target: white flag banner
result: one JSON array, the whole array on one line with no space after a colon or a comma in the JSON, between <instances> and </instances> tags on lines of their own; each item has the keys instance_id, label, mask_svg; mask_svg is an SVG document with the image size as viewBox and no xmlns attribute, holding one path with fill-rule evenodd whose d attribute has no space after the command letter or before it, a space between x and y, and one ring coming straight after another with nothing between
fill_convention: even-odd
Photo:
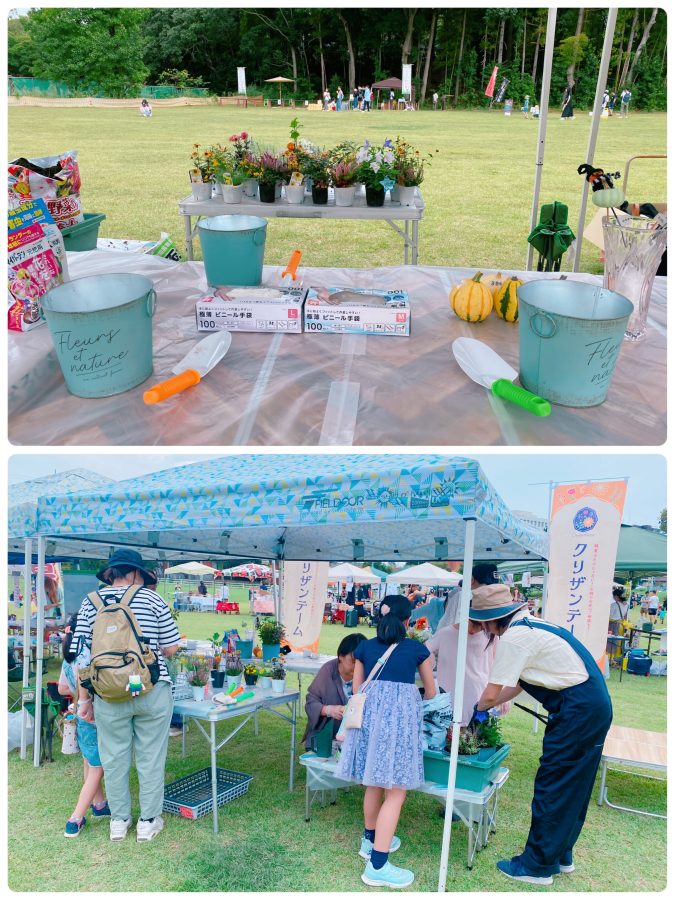
<instances>
[{"instance_id":1,"label":"white flag banner","mask_svg":"<svg viewBox=\"0 0 675 900\"><path fill-rule=\"evenodd\" d=\"M307 650L318 653L319 637L327 595L329 562L284 561L283 566L281 612L281 620L285 629L285 637L292 650L296 652Z\"/></svg>"},{"instance_id":2,"label":"white flag banner","mask_svg":"<svg viewBox=\"0 0 675 900\"><path fill-rule=\"evenodd\" d=\"M245 67L237 67L238 87L238 93L246 95L247 90L246 87L246 82Z\"/></svg>"},{"instance_id":3,"label":"white flag banner","mask_svg":"<svg viewBox=\"0 0 675 900\"><path fill-rule=\"evenodd\" d=\"M567 628L587 647L603 671L614 573L621 522L628 483L624 480L576 484L556 485L553 494L549 532L550 549L546 619Z\"/></svg>"},{"instance_id":4,"label":"white flag banner","mask_svg":"<svg viewBox=\"0 0 675 900\"><path fill-rule=\"evenodd\" d=\"M402 88L401 90L404 95L410 96L412 87L412 64L403 64L402 69Z\"/></svg>"},{"instance_id":5,"label":"white flag banner","mask_svg":"<svg viewBox=\"0 0 675 900\"><path fill-rule=\"evenodd\" d=\"M532 583L531 578L531 572L527 571L522 573L521 582L523 588L530 588Z\"/></svg>"}]
</instances>

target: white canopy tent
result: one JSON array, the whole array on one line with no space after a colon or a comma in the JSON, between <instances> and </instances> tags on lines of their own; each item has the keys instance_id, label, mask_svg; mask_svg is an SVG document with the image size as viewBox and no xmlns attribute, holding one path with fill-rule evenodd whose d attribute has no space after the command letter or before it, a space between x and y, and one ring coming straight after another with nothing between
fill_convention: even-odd
<instances>
[{"instance_id":1,"label":"white canopy tent","mask_svg":"<svg viewBox=\"0 0 675 900\"><path fill-rule=\"evenodd\" d=\"M208 575L215 576L217 570L212 567L196 561L178 564L165 569L164 574L183 574L195 576L199 576Z\"/></svg>"},{"instance_id":2,"label":"white canopy tent","mask_svg":"<svg viewBox=\"0 0 675 900\"><path fill-rule=\"evenodd\" d=\"M389 583L404 584L408 585L415 584L422 586L457 586L463 577L455 572L451 572L427 562L417 565L389 574L385 580Z\"/></svg>"},{"instance_id":3,"label":"white canopy tent","mask_svg":"<svg viewBox=\"0 0 675 900\"><path fill-rule=\"evenodd\" d=\"M475 460L435 455L420 456L387 454L379 456L359 455L291 456L273 455L225 457L185 466L121 483L108 490L46 498L38 503L37 529L38 557L43 570L45 541L76 536L83 541L175 551L189 545L212 556L227 553L246 558L284 560L341 559L385 561L393 559L443 560L463 558L464 571L471 571L475 557L495 560L545 558L548 553L548 536L514 516L489 483ZM455 788L460 721L453 722L439 886L445 890ZM463 582L454 709L462 710L470 596L469 580Z\"/></svg>"},{"instance_id":4,"label":"white canopy tent","mask_svg":"<svg viewBox=\"0 0 675 900\"><path fill-rule=\"evenodd\" d=\"M344 581L349 583L362 584L380 584L380 578L363 568L361 568L350 563L344 563L330 568L328 572L328 581L333 583Z\"/></svg>"}]
</instances>

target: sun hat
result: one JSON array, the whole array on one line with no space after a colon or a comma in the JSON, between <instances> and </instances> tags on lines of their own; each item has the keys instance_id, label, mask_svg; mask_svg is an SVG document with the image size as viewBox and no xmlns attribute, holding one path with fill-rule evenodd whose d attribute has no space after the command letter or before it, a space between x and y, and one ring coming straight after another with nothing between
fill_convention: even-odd
<instances>
[{"instance_id":1,"label":"sun hat","mask_svg":"<svg viewBox=\"0 0 675 900\"><path fill-rule=\"evenodd\" d=\"M145 584L157 584L157 579L155 574L146 569L142 557L138 552L131 549L122 548L116 549L103 568L97 573L96 577L105 583L110 583L104 576L108 569L119 566L126 566L137 570L143 575Z\"/></svg>"},{"instance_id":2,"label":"sun hat","mask_svg":"<svg viewBox=\"0 0 675 900\"><path fill-rule=\"evenodd\" d=\"M490 585L483 585L473 590L469 612L469 619L476 621L489 621L503 618L527 605L527 600L514 601L508 586L504 584L492 584Z\"/></svg>"}]
</instances>

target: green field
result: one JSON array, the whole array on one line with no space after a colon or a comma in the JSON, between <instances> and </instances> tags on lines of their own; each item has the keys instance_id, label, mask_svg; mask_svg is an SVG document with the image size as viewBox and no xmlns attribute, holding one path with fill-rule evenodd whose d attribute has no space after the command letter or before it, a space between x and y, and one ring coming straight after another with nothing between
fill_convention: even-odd
<instances>
[{"instance_id":1,"label":"green field","mask_svg":"<svg viewBox=\"0 0 675 900\"><path fill-rule=\"evenodd\" d=\"M345 139L378 141L401 134L422 151L438 151L422 188L427 210L420 228L420 264L508 269L525 267L534 176L538 123L516 113L508 119L499 111L330 113L307 111L299 113L303 136L327 148ZM177 212L177 201L188 194L188 161L192 143L225 143L231 133L245 129L262 145L277 148L286 145L292 111L283 109L238 109L212 106L204 107L156 108L151 120L142 120L135 109L10 107L9 112L9 158L39 156L78 149L81 169L84 210L107 214L100 236L149 240L167 231L183 252L183 223ZM295 246L302 248L306 266L362 267L400 264L402 257L402 240L383 223L293 221L288 219L269 222L266 263L284 265ZM569 205L571 225L575 231L583 179L575 171L585 160L591 118L581 110L573 121L562 122L556 109L549 119L540 203L558 200ZM609 171L621 170L631 155L666 152L666 113L632 114L628 119L602 119L594 163ZM666 169L663 159L634 162L630 177L629 200L658 202L666 199ZM597 249L586 242L581 267L585 271L601 272ZM588 221L597 211L589 202Z\"/></svg>"},{"instance_id":2,"label":"green field","mask_svg":"<svg viewBox=\"0 0 675 900\"><path fill-rule=\"evenodd\" d=\"M289 731L287 724L262 714L260 736L256 739L251 723L219 753L219 765L254 775L248 794L221 808L221 833L213 835L210 815L193 822L167 814L165 831L149 845L137 845L132 834L120 845L109 842L107 821L88 823L80 837L67 843L62 832L81 785L81 759L55 752L55 761L38 770L19 760L17 750L9 755L9 886L16 891L360 891L362 864L357 852L362 825L361 810L362 788L339 793L337 806L314 807L310 824L304 823L304 771L296 764L296 787L288 793ZM666 884L666 822L597 806L598 778L584 829L575 851L576 873L556 877L552 891L663 891ZM453 824L448 887L451 891L503 891L529 889L498 874L494 862L519 852L527 836L533 779L540 751L542 731L533 734L531 717L515 708L504 721L504 735L513 747L508 760L511 776L501 793L498 828L470 871L466 867L466 830L462 823ZM436 891L442 831L436 800L412 793L406 801L398 831L404 844L394 860L415 870L414 890ZM614 669L609 682L617 724L657 731L666 731L666 678L625 676L620 683ZM608 783L611 801L666 813L666 784L610 772ZM193 725L188 736L188 757L181 759L181 738L170 739L167 782L210 764L205 741ZM207 613L181 613L178 623L181 633L191 638L209 638L215 630L238 626L251 616L226 616ZM320 652L333 654L347 630L336 624L322 627ZM303 697L310 678L303 675ZM372 637L373 631L363 625L360 630ZM294 686L298 677L290 674L288 683ZM305 728L303 712L298 734ZM54 663L49 678L58 673Z\"/></svg>"}]
</instances>

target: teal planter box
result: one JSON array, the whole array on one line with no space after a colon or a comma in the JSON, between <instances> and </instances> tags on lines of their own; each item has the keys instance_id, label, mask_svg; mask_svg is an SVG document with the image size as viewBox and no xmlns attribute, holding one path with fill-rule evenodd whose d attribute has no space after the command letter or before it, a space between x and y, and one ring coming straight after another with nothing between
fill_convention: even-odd
<instances>
[{"instance_id":1,"label":"teal planter box","mask_svg":"<svg viewBox=\"0 0 675 900\"><path fill-rule=\"evenodd\" d=\"M503 744L488 760L481 760L476 756L467 756L459 755L457 763L456 785L458 789L480 792L492 781L510 750L510 744ZM424 772L425 780L437 784L447 785L450 754L442 751L424 750Z\"/></svg>"},{"instance_id":2,"label":"teal planter box","mask_svg":"<svg viewBox=\"0 0 675 900\"><path fill-rule=\"evenodd\" d=\"M87 251L96 249L100 223L107 218L105 214L84 213L84 221L75 225L66 227L60 231L63 238L66 251Z\"/></svg>"},{"instance_id":3,"label":"teal planter box","mask_svg":"<svg viewBox=\"0 0 675 900\"><path fill-rule=\"evenodd\" d=\"M241 659L248 659L252 658L253 654L253 640L238 640L237 643L237 649L240 653Z\"/></svg>"},{"instance_id":4,"label":"teal planter box","mask_svg":"<svg viewBox=\"0 0 675 900\"><path fill-rule=\"evenodd\" d=\"M344 626L345 627L353 628L358 626L358 612L355 608L351 608L346 611L345 617Z\"/></svg>"}]
</instances>

